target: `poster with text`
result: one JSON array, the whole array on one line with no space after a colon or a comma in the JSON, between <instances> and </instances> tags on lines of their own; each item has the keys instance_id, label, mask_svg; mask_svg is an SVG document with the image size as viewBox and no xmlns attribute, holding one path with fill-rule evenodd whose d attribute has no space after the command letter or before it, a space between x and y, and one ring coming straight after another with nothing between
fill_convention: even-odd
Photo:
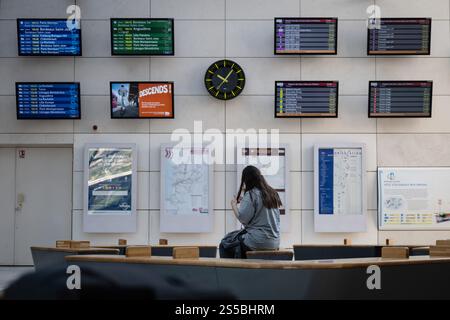
<instances>
[{"instance_id":1,"label":"poster with text","mask_svg":"<svg viewBox=\"0 0 450 320\"><path fill-rule=\"evenodd\" d=\"M379 227L383 230L450 230L450 191L449 187L450 175L450 168L378 168L378 191Z\"/></svg>"},{"instance_id":2,"label":"poster with text","mask_svg":"<svg viewBox=\"0 0 450 320\"><path fill-rule=\"evenodd\" d=\"M137 229L136 199L137 181L137 172L136 145L131 143L89 143L85 145L84 156L84 201L83 224L83 232L90 233L134 233Z\"/></svg>"},{"instance_id":3,"label":"poster with text","mask_svg":"<svg viewBox=\"0 0 450 320\"><path fill-rule=\"evenodd\" d=\"M89 173L88 188L89 192L88 197L88 208L89 214L100 214L103 212L122 214L130 214L132 201L132 149L102 148L93 148L89 150Z\"/></svg>"},{"instance_id":4,"label":"poster with text","mask_svg":"<svg viewBox=\"0 0 450 320\"><path fill-rule=\"evenodd\" d=\"M174 107L173 82L111 82L111 110L112 118L174 118Z\"/></svg>"}]
</instances>

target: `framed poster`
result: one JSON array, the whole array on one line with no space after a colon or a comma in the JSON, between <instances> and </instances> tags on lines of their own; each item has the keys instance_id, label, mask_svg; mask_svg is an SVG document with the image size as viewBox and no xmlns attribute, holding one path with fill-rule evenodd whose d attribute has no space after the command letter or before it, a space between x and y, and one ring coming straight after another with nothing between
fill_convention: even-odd
<instances>
[{"instance_id":1,"label":"framed poster","mask_svg":"<svg viewBox=\"0 0 450 320\"><path fill-rule=\"evenodd\" d=\"M450 180L450 168L411 168L379 167L377 172L378 182L378 221L380 230L450 230L450 194L448 184Z\"/></svg>"},{"instance_id":2,"label":"framed poster","mask_svg":"<svg viewBox=\"0 0 450 320\"><path fill-rule=\"evenodd\" d=\"M84 232L113 233L129 233L136 232L137 226L136 205L137 167L136 144L88 144L85 146L84 163L84 196L85 194L83 228Z\"/></svg>"},{"instance_id":3,"label":"framed poster","mask_svg":"<svg viewBox=\"0 0 450 320\"><path fill-rule=\"evenodd\" d=\"M213 202L214 196L213 167L211 163L211 153L212 151L210 147L185 145L161 144L161 177L160 200L160 231L168 233L204 233L213 231L214 217L214 206Z\"/></svg>"},{"instance_id":4,"label":"framed poster","mask_svg":"<svg viewBox=\"0 0 450 320\"><path fill-rule=\"evenodd\" d=\"M283 205L280 209L280 228L282 232L290 232L290 215L288 194L289 186L289 174L288 170L289 166L288 161L288 149L286 145L282 145L278 148L261 148L239 147L237 151L237 180L236 193L238 192L240 185L243 168L249 165L253 165L259 169L269 185L277 191L279 195ZM242 225L237 221L238 229Z\"/></svg>"},{"instance_id":5,"label":"framed poster","mask_svg":"<svg viewBox=\"0 0 450 320\"><path fill-rule=\"evenodd\" d=\"M366 187L366 167L365 144L327 144L325 145L315 145L314 150L314 218L315 232L366 232L366 200L367 196Z\"/></svg>"}]
</instances>

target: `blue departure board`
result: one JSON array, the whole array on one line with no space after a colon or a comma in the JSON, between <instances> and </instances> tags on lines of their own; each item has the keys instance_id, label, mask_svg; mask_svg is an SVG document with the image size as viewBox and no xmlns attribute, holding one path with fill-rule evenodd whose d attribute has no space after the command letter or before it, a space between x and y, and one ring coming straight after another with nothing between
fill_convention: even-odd
<instances>
[{"instance_id":1,"label":"blue departure board","mask_svg":"<svg viewBox=\"0 0 450 320\"><path fill-rule=\"evenodd\" d=\"M16 83L16 97L17 119L80 119L80 92L79 83Z\"/></svg>"},{"instance_id":2,"label":"blue departure board","mask_svg":"<svg viewBox=\"0 0 450 320\"><path fill-rule=\"evenodd\" d=\"M81 29L77 28L69 29L66 19L17 19L18 56L81 56Z\"/></svg>"}]
</instances>

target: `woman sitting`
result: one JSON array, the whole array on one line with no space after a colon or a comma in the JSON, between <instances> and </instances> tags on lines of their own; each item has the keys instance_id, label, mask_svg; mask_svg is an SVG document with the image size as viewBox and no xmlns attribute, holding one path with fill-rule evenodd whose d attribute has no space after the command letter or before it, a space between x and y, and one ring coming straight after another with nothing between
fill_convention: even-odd
<instances>
[{"instance_id":1,"label":"woman sitting","mask_svg":"<svg viewBox=\"0 0 450 320\"><path fill-rule=\"evenodd\" d=\"M244 229L231 232L224 237L219 246L220 258L246 258L245 252L253 250L278 250L280 241L280 213L279 209L282 205L279 195L273 188L269 186L258 168L251 166L247 166L242 173L240 188L237 196L231 202L231 206L236 217L244 227ZM243 198L240 197L243 192Z\"/></svg>"}]
</instances>

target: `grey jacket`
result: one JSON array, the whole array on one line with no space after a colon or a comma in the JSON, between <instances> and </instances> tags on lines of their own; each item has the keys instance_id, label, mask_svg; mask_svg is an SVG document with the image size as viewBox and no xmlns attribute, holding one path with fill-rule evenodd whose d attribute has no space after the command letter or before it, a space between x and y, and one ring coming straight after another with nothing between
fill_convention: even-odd
<instances>
[{"instance_id":1,"label":"grey jacket","mask_svg":"<svg viewBox=\"0 0 450 320\"><path fill-rule=\"evenodd\" d=\"M262 195L259 189L255 188L244 194L238 209L239 213L238 219L244 226L247 232L247 233L243 235L244 243L246 246L254 250L271 249L278 249L280 242L280 213L279 209L269 209L263 206L263 202Z\"/></svg>"}]
</instances>

